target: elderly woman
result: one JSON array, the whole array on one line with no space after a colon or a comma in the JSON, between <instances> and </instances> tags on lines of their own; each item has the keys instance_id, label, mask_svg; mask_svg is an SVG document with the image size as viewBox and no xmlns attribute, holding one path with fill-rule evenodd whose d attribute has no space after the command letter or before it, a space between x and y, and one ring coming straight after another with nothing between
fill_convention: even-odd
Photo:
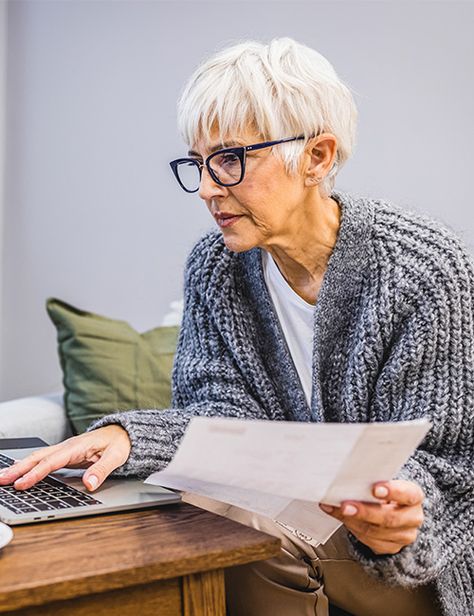
<instances>
[{"instance_id":1,"label":"elderly woman","mask_svg":"<svg viewBox=\"0 0 474 616\"><path fill-rule=\"evenodd\" d=\"M231 571L226 582L230 615L327 615L329 611L360 616L474 615L473 483L474 337L474 266L460 239L440 223L407 211L385 201L357 197L334 189L336 173L352 154L357 113L351 94L324 56L287 38L266 45L250 42L228 48L203 64L191 78L179 102L179 125L190 152L170 164L178 182L187 193L198 192L219 228L206 234L193 249L186 263L184 315L173 372L173 408L111 414L90 426L88 432L36 453L14 465L1 482L15 481L16 488L25 490L54 469L73 464L85 466L84 484L94 490L109 474L145 476L169 463L192 415L200 415L312 422L370 422L430 418L433 428L397 478L374 485L375 503L344 501L340 507L319 506L344 524L323 547L273 522L231 507L230 516L281 537L281 557Z\"/></svg>"}]
</instances>

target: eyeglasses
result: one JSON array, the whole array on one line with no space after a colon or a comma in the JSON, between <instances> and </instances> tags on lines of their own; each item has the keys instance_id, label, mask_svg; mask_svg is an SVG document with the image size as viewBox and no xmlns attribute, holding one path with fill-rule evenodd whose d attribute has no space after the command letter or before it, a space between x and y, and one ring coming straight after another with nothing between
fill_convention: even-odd
<instances>
[{"instance_id":1,"label":"eyeglasses","mask_svg":"<svg viewBox=\"0 0 474 616\"><path fill-rule=\"evenodd\" d=\"M181 187L188 193L193 193L199 191L202 173L202 169L205 165L212 179L219 185L228 187L238 185L243 179L245 174L246 158L246 153L274 146L283 143L305 139L304 135L245 146L227 148L219 150L210 155L203 163L194 158L181 158L174 160L169 163L176 178Z\"/></svg>"}]
</instances>

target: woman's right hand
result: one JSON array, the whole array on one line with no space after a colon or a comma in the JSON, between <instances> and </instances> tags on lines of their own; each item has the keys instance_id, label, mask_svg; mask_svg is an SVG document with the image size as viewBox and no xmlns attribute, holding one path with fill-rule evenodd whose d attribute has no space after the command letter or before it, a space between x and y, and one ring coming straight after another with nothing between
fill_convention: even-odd
<instances>
[{"instance_id":1,"label":"woman's right hand","mask_svg":"<svg viewBox=\"0 0 474 616\"><path fill-rule=\"evenodd\" d=\"M131 444L127 431L118 424L112 424L67 439L60 443L39 449L6 469L0 471L0 486L14 483L16 489L24 490L31 487L50 473L65 467L72 468L87 468L81 480L88 490L92 491L99 487L111 472L120 466L128 459L131 448Z\"/></svg>"}]
</instances>

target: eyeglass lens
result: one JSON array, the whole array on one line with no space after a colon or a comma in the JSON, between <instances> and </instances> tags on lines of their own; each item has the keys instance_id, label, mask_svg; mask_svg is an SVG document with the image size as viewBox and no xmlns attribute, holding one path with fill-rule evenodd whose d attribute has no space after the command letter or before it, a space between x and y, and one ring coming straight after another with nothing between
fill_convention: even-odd
<instances>
[{"instance_id":1,"label":"eyeglass lens","mask_svg":"<svg viewBox=\"0 0 474 616\"><path fill-rule=\"evenodd\" d=\"M194 192L199 189L200 181L200 170L198 165L192 162L188 161L182 161L177 165L176 169L179 179L181 183L187 191Z\"/></svg>"},{"instance_id":2,"label":"eyeglass lens","mask_svg":"<svg viewBox=\"0 0 474 616\"><path fill-rule=\"evenodd\" d=\"M241 160L238 155L232 152L221 152L214 155L209 159L209 163L216 180L220 183L226 185L236 184L241 180L242 168ZM177 167L180 181L187 190L193 192L199 190L200 180L200 173L198 164L186 161L182 161Z\"/></svg>"}]
</instances>

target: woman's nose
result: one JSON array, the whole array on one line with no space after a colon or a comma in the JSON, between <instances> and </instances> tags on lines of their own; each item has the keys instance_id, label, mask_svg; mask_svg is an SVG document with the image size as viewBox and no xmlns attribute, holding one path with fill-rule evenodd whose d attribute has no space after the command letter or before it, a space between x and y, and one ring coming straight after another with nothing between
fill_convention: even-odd
<instances>
[{"instance_id":1,"label":"woman's nose","mask_svg":"<svg viewBox=\"0 0 474 616\"><path fill-rule=\"evenodd\" d=\"M215 182L210 174L206 166L204 164L202 171L199 189L198 193L200 197L204 200L211 200L216 197L225 194L226 188L220 185Z\"/></svg>"}]
</instances>

